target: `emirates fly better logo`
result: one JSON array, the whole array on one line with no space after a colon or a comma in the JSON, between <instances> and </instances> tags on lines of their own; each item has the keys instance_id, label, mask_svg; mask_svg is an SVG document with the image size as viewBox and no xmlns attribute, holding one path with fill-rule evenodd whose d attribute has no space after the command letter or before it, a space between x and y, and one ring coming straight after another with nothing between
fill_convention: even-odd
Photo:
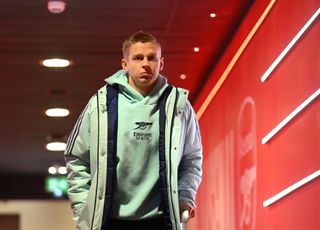
<instances>
[{"instance_id":1,"label":"emirates fly better logo","mask_svg":"<svg viewBox=\"0 0 320 230\"><path fill-rule=\"evenodd\" d=\"M133 129L133 137L134 137L136 141L141 142L150 142L152 137L152 135L150 131L150 127L151 127L153 123L151 122L147 122L141 121L143 122L135 122L136 127L134 128Z\"/></svg>"}]
</instances>

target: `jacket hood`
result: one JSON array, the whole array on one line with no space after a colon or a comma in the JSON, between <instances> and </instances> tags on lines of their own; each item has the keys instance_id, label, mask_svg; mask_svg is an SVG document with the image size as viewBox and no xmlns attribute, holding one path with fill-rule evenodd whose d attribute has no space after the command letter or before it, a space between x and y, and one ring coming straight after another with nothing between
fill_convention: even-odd
<instances>
[{"instance_id":1,"label":"jacket hood","mask_svg":"<svg viewBox=\"0 0 320 230\"><path fill-rule=\"evenodd\" d=\"M149 93L148 95L144 96L142 95L133 88L128 82L127 71L123 70L120 70L116 72L116 73L109 77L105 79L106 82L111 85L118 85L119 87L120 93L121 93L132 102L138 102L143 101L145 105L146 104L152 104L157 103L158 98L160 97L164 90L168 85L167 80L164 76L160 75L159 75L156 83L154 87Z\"/></svg>"}]
</instances>

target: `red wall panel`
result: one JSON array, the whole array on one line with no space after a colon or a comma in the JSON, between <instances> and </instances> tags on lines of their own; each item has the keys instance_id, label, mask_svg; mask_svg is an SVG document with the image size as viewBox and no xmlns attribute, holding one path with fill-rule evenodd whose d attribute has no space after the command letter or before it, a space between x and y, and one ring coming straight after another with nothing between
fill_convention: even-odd
<instances>
[{"instance_id":1,"label":"red wall panel","mask_svg":"<svg viewBox=\"0 0 320 230\"><path fill-rule=\"evenodd\" d=\"M278 0L274 5L229 74L225 82L199 119L204 148L204 172L203 181L199 190L197 201L198 208L196 218L189 222L189 229L211 230L246 229L291 229L320 229L320 177L315 179L267 207L263 207L263 202L303 178L320 169L320 94L278 133L265 144L260 143L262 139L306 99L320 88L320 30L319 15L317 18L270 75L266 82L261 82L260 78L277 57L304 25L319 8L320 1ZM213 85L221 75L237 50L270 1L256 1L215 70L195 105L196 110L200 108Z\"/></svg>"}]
</instances>

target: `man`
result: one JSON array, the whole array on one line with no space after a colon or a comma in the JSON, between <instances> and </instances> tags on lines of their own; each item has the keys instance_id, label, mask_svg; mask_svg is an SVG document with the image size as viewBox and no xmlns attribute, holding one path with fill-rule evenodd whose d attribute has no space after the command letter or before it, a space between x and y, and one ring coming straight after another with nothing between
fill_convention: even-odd
<instances>
[{"instance_id":1,"label":"man","mask_svg":"<svg viewBox=\"0 0 320 230\"><path fill-rule=\"evenodd\" d=\"M91 99L79 118L68 140L65 157L67 163L69 188L68 193L74 215L77 222L77 229L85 230L90 229L100 230L119 229L176 229L181 229L180 220L182 211L187 210L190 217L194 216L194 203L196 192L200 183L202 174L202 148L197 120L194 112L187 98L187 91L169 85L166 78L159 74L164 65L160 44L152 35L139 31L124 41L122 49L124 58L120 61L123 69L106 79L107 84L99 90Z\"/></svg>"}]
</instances>

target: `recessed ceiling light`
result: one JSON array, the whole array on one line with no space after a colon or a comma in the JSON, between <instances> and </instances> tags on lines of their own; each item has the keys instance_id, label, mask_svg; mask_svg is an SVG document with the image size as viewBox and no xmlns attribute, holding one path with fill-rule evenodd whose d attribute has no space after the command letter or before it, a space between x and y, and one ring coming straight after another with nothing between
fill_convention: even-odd
<instances>
[{"instance_id":1,"label":"recessed ceiling light","mask_svg":"<svg viewBox=\"0 0 320 230\"><path fill-rule=\"evenodd\" d=\"M199 47L194 47L194 52L199 52L200 51Z\"/></svg>"},{"instance_id":2,"label":"recessed ceiling light","mask_svg":"<svg viewBox=\"0 0 320 230\"><path fill-rule=\"evenodd\" d=\"M186 74L181 74L180 77L180 79L184 80L185 78L186 80Z\"/></svg>"},{"instance_id":3,"label":"recessed ceiling light","mask_svg":"<svg viewBox=\"0 0 320 230\"><path fill-rule=\"evenodd\" d=\"M61 174L67 174L67 171L66 167L62 166L61 165L58 169L58 173Z\"/></svg>"},{"instance_id":4,"label":"recessed ceiling light","mask_svg":"<svg viewBox=\"0 0 320 230\"><path fill-rule=\"evenodd\" d=\"M46 145L46 149L50 151L64 151L66 148L66 143L62 142L51 142Z\"/></svg>"},{"instance_id":5,"label":"recessed ceiling light","mask_svg":"<svg viewBox=\"0 0 320 230\"><path fill-rule=\"evenodd\" d=\"M48 170L49 174L56 174L57 173L57 169L53 166L49 167Z\"/></svg>"},{"instance_id":6,"label":"recessed ceiling light","mask_svg":"<svg viewBox=\"0 0 320 230\"><path fill-rule=\"evenodd\" d=\"M51 58L53 59L46 59L41 61L41 64L46 67L52 67L61 68L69 66L72 63L69 60L65 59L55 58Z\"/></svg>"},{"instance_id":7,"label":"recessed ceiling light","mask_svg":"<svg viewBox=\"0 0 320 230\"><path fill-rule=\"evenodd\" d=\"M67 170L65 166L53 165L54 166L50 166L48 169L49 174L58 174L62 175L67 174Z\"/></svg>"},{"instance_id":8,"label":"recessed ceiling light","mask_svg":"<svg viewBox=\"0 0 320 230\"><path fill-rule=\"evenodd\" d=\"M47 5L48 9L51 13L57 14L61 13L65 10L66 6L66 3L62 0L49 0Z\"/></svg>"},{"instance_id":9,"label":"recessed ceiling light","mask_svg":"<svg viewBox=\"0 0 320 230\"><path fill-rule=\"evenodd\" d=\"M62 108L50 108L52 109L47 109L45 112L46 115L50 117L65 117L69 115L70 113L68 109Z\"/></svg>"},{"instance_id":10,"label":"recessed ceiling light","mask_svg":"<svg viewBox=\"0 0 320 230\"><path fill-rule=\"evenodd\" d=\"M210 13L210 16L211 18L215 18L217 15L214 13Z\"/></svg>"}]
</instances>

